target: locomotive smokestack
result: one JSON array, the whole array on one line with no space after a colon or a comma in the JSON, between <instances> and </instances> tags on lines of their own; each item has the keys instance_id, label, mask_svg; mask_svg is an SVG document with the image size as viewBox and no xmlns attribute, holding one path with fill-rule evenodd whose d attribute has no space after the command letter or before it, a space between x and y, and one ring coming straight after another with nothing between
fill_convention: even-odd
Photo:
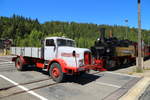
<instances>
[{"instance_id":1,"label":"locomotive smokestack","mask_svg":"<svg viewBox=\"0 0 150 100\"><path fill-rule=\"evenodd\" d=\"M105 28L100 28L100 38L99 38L101 42L104 42L105 38Z\"/></svg>"},{"instance_id":2,"label":"locomotive smokestack","mask_svg":"<svg viewBox=\"0 0 150 100\"><path fill-rule=\"evenodd\" d=\"M113 33L111 29L109 33L109 38L112 38L113 37Z\"/></svg>"}]
</instances>

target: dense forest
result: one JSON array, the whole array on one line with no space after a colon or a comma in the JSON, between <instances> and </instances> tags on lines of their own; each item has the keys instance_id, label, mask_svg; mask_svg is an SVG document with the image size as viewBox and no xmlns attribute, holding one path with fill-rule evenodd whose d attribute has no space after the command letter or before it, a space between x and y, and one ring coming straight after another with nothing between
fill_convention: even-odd
<instances>
[{"instance_id":1,"label":"dense forest","mask_svg":"<svg viewBox=\"0 0 150 100\"><path fill-rule=\"evenodd\" d=\"M108 37L110 32L112 32L114 36L120 39L126 39L126 34L127 32L127 37L128 39L133 41L137 41L137 34L138 32L136 28L131 28L124 26L120 26L116 25L112 26L108 25L100 25L89 23L84 23L68 22L52 21L48 21L42 24L36 19L26 18L21 16L15 15L11 16L13 17L0 17L0 38L8 38L13 40L13 44L16 46L37 46L37 47L41 46L41 40L48 36L65 36L74 39L76 42L78 47L84 47L89 48L99 36L99 29L102 28L106 28L106 36ZM147 45L149 40L150 42L150 30L142 30L142 35L144 40Z\"/></svg>"}]
</instances>

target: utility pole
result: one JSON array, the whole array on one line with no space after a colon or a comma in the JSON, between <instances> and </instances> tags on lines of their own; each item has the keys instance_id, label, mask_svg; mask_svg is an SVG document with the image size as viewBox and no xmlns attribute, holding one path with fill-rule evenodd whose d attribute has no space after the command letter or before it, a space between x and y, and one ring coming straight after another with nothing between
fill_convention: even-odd
<instances>
[{"instance_id":1,"label":"utility pole","mask_svg":"<svg viewBox=\"0 0 150 100\"><path fill-rule=\"evenodd\" d=\"M148 43L147 43L149 47L149 34L148 35L148 42L147 40Z\"/></svg>"},{"instance_id":2,"label":"utility pole","mask_svg":"<svg viewBox=\"0 0 150 100\"><path fill-rule=\"evenodd\" d=\"M125 39L128 39L128 34L127 36L128 32L128 19L125 19L126 27L126 34Z\"/></svg>"},{"instance_id":3,"label":"utility pole","mask_svg":"<svg viewBox=\"0 0 150 100\"><path fill-rule=\"evenodd\" d=\"M138 0L138 56L137 60L138 58L137 65L137 70L138 72L142 72L143 70L143 63L142 50L142 45L141 41L142 43L141 34L141 0Z\"/></svg>"}]
</instances>

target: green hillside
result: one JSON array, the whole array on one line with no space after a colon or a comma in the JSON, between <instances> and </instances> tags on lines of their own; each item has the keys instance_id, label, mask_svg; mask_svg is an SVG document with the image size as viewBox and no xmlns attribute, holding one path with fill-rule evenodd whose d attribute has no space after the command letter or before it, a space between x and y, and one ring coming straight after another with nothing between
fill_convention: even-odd
<instances>
[{"instance_id":1,"label":"green hillside","mask_svg":"<svg viewBox=\"0 0 150 100\"><path fill-rule=\"evenodd\" d=\"M119 26L115 25L114 26L106 25L100 25L89 23L82 23L70 22L52 21L48 21L42 24L36 19L32 19L23 17L21 16L13 15L13 16L9 18L7 17L0 17L0 38L9 38L13 39L14 43L14 45L19 46L40 46L41 40L45 38L43 37L50 36L65 36L76 40L78 48L79 47L84 47L89 48L99 36L99 28L106 28L106 36L109 36L110 31L112 31L114 36L120 39L124 39L125 37L126 32L127 32L129 41L130 40L137 41L137 33L138 33L136 28L131 28L123 26ZM150 39L150 30L142 30L142 35L145 42L147 44Z\"/></svg>"}]
</instances>

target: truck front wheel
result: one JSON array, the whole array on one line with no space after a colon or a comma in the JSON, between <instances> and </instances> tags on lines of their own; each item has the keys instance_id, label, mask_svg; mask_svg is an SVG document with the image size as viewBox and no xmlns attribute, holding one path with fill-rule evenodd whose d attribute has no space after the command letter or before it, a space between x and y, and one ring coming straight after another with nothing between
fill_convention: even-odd
<instances>
[{"instance_id":1,"label":"truck front wheel","mask_svg":"<svg viewBox=\"0 0 150 100\"><path fill-rule=\"evenodd\" d=\"M53 80L58 83L63 81L65 76L63 72L62 73L62 69L60 65L61 64L56 63L52 63L49 70L49 73Z\"/></svg>"},{"instance_id":2,"label":"truck front wheel","mask_svg":"<svg viewBox=\"0 0 150 100\"><path fill-rule=\"evenodd\" d=\"M15 67L16 65L17 70L22 71L23 71L23 63L21 59L19 58L17 58L15 62Z\"/></svg>"}]
</instances>

